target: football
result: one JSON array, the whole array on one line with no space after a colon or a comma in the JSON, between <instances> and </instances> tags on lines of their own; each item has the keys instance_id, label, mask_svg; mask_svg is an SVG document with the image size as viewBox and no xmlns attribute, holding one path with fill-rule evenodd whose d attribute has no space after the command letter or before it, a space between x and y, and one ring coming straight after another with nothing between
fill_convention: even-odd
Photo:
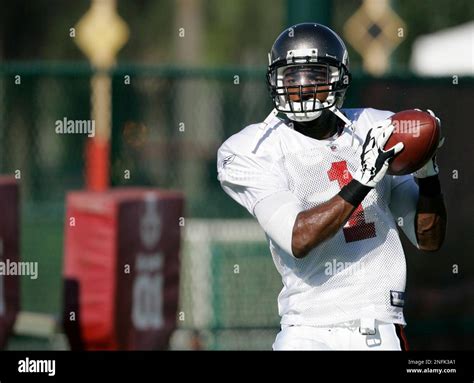
<instances>
[{"instance_id":1,"label":"football","mask_svg":"<svg viewBox=\"0 0 474 383\"><path fill-rule=\"evenodd\" d=\"M406 175L414 172L426 164L434 154L438 146L440 135L440 127L435 117L426 112L414 110L407 110L396 113L390 118L395 128L391 136L385 146L385 149L389 149L399 142L403 142L404 148L401 152L389 165L388 173L392 175Z\"/></svg>"}]
</instances>

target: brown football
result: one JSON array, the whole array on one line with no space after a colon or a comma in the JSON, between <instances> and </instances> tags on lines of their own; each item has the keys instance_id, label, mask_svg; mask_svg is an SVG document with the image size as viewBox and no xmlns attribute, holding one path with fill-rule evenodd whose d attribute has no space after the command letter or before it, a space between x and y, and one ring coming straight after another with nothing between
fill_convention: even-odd
<instances>
[{"instance_id":1,"label":"brown football","mask_svg":"<svg viewBox=\"0 0 474 383\"><path fill-rule=\"evenodd\" d=\"M389 165L388 173L392 175L403 175L412 173L422 167L434 154L437 148L440 137L440 128L436 119L426 112L414 110L406 110L395 114L391 117L392 123L395 127L394 131L385 146L385 149L389 149L399 142L403 142L404 148L394 160Z\"/></svg>"}]
</instances>

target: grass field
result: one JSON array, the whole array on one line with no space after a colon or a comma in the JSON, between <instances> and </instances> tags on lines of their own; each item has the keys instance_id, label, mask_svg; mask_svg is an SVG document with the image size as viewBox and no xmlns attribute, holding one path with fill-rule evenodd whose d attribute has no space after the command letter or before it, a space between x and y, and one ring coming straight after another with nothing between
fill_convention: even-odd
<instances>
[{"instance_id":1,"label":"grass field","mask_svg":"<svg viewBox=\"0 0 474 383\"><path fill-rule=\"evenodd\" d=\"M30 213L33 209L23 209L22 213L20 234L21 238L20 255L22 261L38 262L38 279L32 279L28 276L22 276L20 280L21 298L20 311L27 312L48 314L59 322L62 303L62 270L63 248L63 215L61 207L46 206L38 209L44 214ZM12 335L7 346L7 350L38 350L67 349L64 337L60 334L40 334L41 330L35 328L34 321L28 330L22 329L20 334Z\"/></svg>"},{"instance_id":2,"label":"grass field","mask_svg":"<svg viewBox=\"0 0 474 383\"><path fill-rule=\"evenodd\" d=\"M33 261L38 262L38 279L32 279L27 276L21 277L21 309L27 311L46 313L57 315L60 311L62 303L62 269L63 247L63 227L62 216L55 219L50 218L36 221L24 220L21 226L21 257L22 261Z\"/></svg>"}]
</instances>

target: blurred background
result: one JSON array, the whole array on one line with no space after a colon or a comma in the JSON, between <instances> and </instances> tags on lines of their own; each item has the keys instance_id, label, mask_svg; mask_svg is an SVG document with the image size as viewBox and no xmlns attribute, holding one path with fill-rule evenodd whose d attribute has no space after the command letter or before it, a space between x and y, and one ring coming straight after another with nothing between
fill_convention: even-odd
<instances>
[{"instance_id":1,"label":"blurred background","mask_svg":"<svg viewBox=\"0 0 474 383\"><path fill-rule=\"evenodd\" d=\"M221 142L247 125L264 119L272 108L265 84L266 56L279 33L292 24L311 20L328 25L343 37L349 49L353 82L347 94L345 107L371 107L395 111L417 107L433 109L442 120L446 142L439 156L442 182L449 212L448 240L436 254L420 254L404 241L408 264L407 335L413 349L473 349L474 341L474 243L471 231L474 181L471 166L474 138L471 114L474 97L474 3L470 0L387 1L383 0L136 0L111 2L117 13L103 22L110 26L111 44L116 44L113 35L118 34L113 60L103 67L110 79L110 182L112 186L144 185L184 191L186 202L186 222L183 232L178 328L171 339L170 349L270 349L279 327L277 297L282 284L264 241L263 232L245 211L222 192L216 177L216 152ZM92 112L91 81L99 70L87 47L95 42L81 43L78 24L91 7L91 1L28 0L0 0L0 173L12 174L21 169L21 259L39 262L40 278L33 280L24 276L21 281L21 310L52 319L43 331L34 324L17 326L15 336L9 341L8 349L60 349L68 347L54 323L61 313L65 192L84 187L86 182L84 150L88 136L55 134L55 122L59 119L89 119Z\"/></svg>"}]
</instances>

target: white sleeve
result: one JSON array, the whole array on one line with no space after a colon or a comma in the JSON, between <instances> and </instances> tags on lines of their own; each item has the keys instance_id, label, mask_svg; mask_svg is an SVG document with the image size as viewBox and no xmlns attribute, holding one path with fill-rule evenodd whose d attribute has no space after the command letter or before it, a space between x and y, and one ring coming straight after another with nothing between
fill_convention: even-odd
<instances>
[{"instance_id":1,"label":"white sleeve","mask_svg":"<svg viewBox=\"0 0 474 383\"><path fill-rule=\"evenodd\" d=\"M226 141L220 148L218 152L218 179L225 192L238 203L243 206L253 215L255 206L261 200L279 191L288 191L288 186L286 180L279 167L277 161L275 161L267 154L247 152Z\"/></svg>"},{"instance_id":2,"label":"white sleeve","mask_svg":"<svg viewBox=\"0 0 474 383\"><path fill-rule=\"evenodd\" d=\"M401 227L404 232L414 246L418 247L415 230L415 222L416 208L419 194L418 187L412 175L407 175L403 176L392 176L391 196L390 207L393 216L399 227Z\"/></svg>"},{"instance_id":3,"label":"white sleeve","mask_svg":"<svg viewBox=\"0 0 474 383\"><path fill-rule=\"evenodd\" d=\"M292 247L292 237L293 229L297 216L303 209L300 202L294 194L289 191L280 191L258 202L254 208L255 215L259 223L265 232L272 240L272 241L287 253L293 256Z\"/></svg>"},{"instance_id":4,"label":"white sleeve","mask_svg":"<svg viewBox=\"0 0 474 383\"><path fill-rule=\"evenodd\" d=\"M394 113L391 111L381 110L370 108L366 108L365 110L371 122L375 122L384 120L390 118Z\"/></svg>"},{"instance_id":5,"label":"white sleeve","mask_svg":"<svg viewBox=\"0 0 474 383\"><path fill-rule=\"evenodd\" d=\"M278 161L274 161L270 156L263 153L255 154L251 152L244 153L228 144L224 143L218 151L218 178L224 191L237 202L248 210L257 220L270 239L288 254L292 255L291 247L293 226L298 213L303 210L297 197L289 190L286 178L279 167Z\"/></svg>"}]
</instances>

